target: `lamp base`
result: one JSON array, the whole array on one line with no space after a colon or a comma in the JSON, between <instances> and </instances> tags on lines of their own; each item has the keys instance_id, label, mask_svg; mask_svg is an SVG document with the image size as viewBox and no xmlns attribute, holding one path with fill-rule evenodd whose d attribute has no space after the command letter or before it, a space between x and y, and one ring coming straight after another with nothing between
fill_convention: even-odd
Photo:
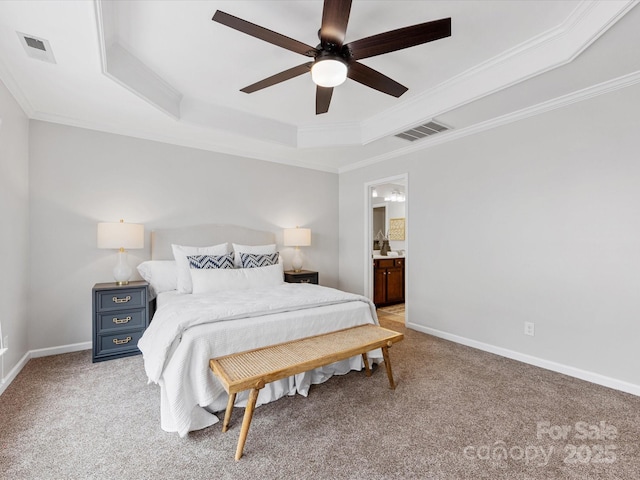
<instances>
[{"instance_id":1,"label":"lamp base","mask_svg":"<svg viewBox=\"0 0 640 480\"><path fill-rule=\"evenodd\" d=\"M302 269L303 262L301 254L299 247L296 247L294 256L292 260L292 263L293 271L297 273L301 271Z\"/></svg>"},{"instance_id":2,"label":"lamp base","mask_svg":"<svg viewBox=\"0 0 640 480\"><path fill-rule=\"evenodd\" d=\"M114 278L117 285L127 285L132 274L132 268L128 265L127 258L127 254L124 249L120 249L118 253L118 261L113 271Z\"/></svg>"}]
</instances>

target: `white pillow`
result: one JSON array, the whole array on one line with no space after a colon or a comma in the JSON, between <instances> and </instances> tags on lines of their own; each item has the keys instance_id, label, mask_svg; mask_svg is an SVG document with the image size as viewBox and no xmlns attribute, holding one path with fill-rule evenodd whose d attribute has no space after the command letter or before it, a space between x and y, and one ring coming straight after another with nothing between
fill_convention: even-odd
<instances>
[{"instance_id":1,"label":"white pillow","mask_svg":"<svg viewBox=\"0 0 640 480\"><path fill-rule=\"evenodd\" d=\"M228 242L214 246L202 247L184 246L172 244L172 248L177 268L177 291L181 293L192 293L192 285L190 273L189 262L186 256L193 255L223 255L228 253Z\"/></svg>"},{"instance_id":2,"label":"white pillow","mask_svg":"<svg viewBox=\"0 0 640 480\"><path fill-rule=\"evenodd\" d=\"M150 284L150 300L162 292L169 291L177 289L177 271L176 262L171 260L167 261L152 260L143 262L137 266L137 269L143 279Z\"/></svg>"},{"instance_id":3,"label":"white pillow","mask_svg":"<svg viewBox=\"0 0 640 480\"><path fill-rule=\"evenodd\" d=\"M242 268L242 264L240 256L240 253L259 254L268 254L277 253L276 244L262 245L255 246L247 245L242 245L233 243L234 259L236 269L237 268Z\"/></svg>"},{"instance_id":4,"label":"white pillow","mask_svg":"<svg viewBox=\"0 0 640 480\"><path fill-rule=\"evenodd\" d=\"M191 269L191 273L193 294L211 293L228 290L242 290L280 285L284 283L283 264L277 264L275 265L258 268L234 269Z\"/></svg>"}]
</instances>

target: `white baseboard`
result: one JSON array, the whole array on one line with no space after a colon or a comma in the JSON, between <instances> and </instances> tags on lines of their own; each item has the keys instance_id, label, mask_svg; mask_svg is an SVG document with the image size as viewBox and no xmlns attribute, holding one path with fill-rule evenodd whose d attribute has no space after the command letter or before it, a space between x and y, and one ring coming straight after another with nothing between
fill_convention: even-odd
<instances>
[{"instance_id":1,"label":"white baseboard","mask_svg":"<svg viewBox=\"0 0 640 480\"><path fill-rule=\"evenodd\" d=\"M33 350L30 351L30 358L37 358L41 357L61 354L90 349L92 348L92 342L83 342L79 343L55 347L46 348Z\"/></svg>"},{"instance_id":2,"label":"white baseboard","mask_svg":"<svg viewBox=\"0 0 640 480\"><path fill-rule=\"evenodd\" d=\"M470 339L413 323L408 322L406 327L440 338L515 360L593 383L624 392L640 396L640 385L633 384L592 372L587 371L555 362L543 359L511 350ZM0 380L0 396L26 364L30 358L35 358L84 350L93 348L91 341L69 345L33 350L27 352L5 378Z\"/></svg>"},{"instance_id":3,"label":"white baseboard","mask_svg":"<svg viewBox=\"0 0 640 480\"><path fill-rule=\"evenodd\" d=\"M0 396L6 389L16 377L19 373L24 367L30 358L30 352L27 352L14 367L4 378L0 379Z\"/></svg>"},{"instance_id":4,"label":"white baseboard","mask_svg":"<svg viewBox=\"0 0 640 480\"><path fill-rule=\"evenodd\" d=\"M610 388L635 395L640 397L640 385L634 384L592 372L525 354L515 351L495 346L428 327L409 322L406 327L447 340L484 351L532 365Z\"/></svg>"},{"instance_id":5,"label":"white baseboard","mask_svg":"<svg viewBox=\"0 0 640 480\"><path fill-rule=\"evenodd\" d=\"M83 342L80 343L55 347L31 350L26 353L8 374L5 378L0 379L0 395L2 395L6 389L17 376L31 358L35 358L72 352L84 350L92 348L92 342Z\"/></svg>"}]
</instances>

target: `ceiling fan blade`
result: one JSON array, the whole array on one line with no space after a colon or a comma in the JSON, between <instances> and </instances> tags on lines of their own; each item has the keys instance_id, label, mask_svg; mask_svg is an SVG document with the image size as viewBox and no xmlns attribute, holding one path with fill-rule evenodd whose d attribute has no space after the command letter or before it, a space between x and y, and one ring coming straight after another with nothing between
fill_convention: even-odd
<instances>
[{"instance_id":1,"label":"ceiling fan blade","mask_svg":"<svg viewBox=\"0 0 640 480\"><path fill-rule=\"evenodd\" d=\"M297 53L308 56L315 56L315 48L293 39L273 31L244 20L221 11L217 10L213 16L212 20L244 33L255 37L267 42Z\"/></svg>"},{"instance_id":2,"label":"ceiling fan blade","mask_svg":"<svg viewBox=\"0 0 640 480\"><path fill-rule=\"evenodd\" d=\"M323 10L322 23L320 31L320 39L322 44L329 43L335 44L337 47L341 47L344 42L352 1L350 0L325 0Z\"/></svg>"},{"instance_id":3,"label":"ceiling fan blade","mask_svg":"<svg viewBox=\"0 0 640 480\"><path fill-rule=\"evenodd\" d=\"M323 87L317 86L316 93L316 115L325 113L328 111L330 104L333 91L333 87Z\"/></svg>"},{"instance_id":4,"label":"ceiling fan blade","mask_svg":"<svg viewBox=\"0 0 640 480\"><path fill-rule=\"evenodd\" d=\"M246 93L251 93L282 82L309 72L312 62L309 62L286 70L243 88L239 91Z\"/></svg>"},{"instance_id":5,"label":"ceiling fan blade","mask_svg":"<svg viewBox=\"0 0 640 480\"><path fill-rule=\"evenodd\" d=\"M353 62L349 64L347 76L355 81L372 88L395 97L399 97L406 92L408 88L375 70L363 64L357 62Z\"/></svg>"},{"instance_id":6,"label":"ceiling fan blade","mask_svg":"<svg viewBox=\"0 0 640 480\"><path fill-rule=\"evenodd\" d=\"M356 60L366 58L399 50L447 37L451 36L451 18L446 18L438 20L427 22L394 30L357 40L346 45L351 51L352 57Z\"/></svg>"}]
</instances>

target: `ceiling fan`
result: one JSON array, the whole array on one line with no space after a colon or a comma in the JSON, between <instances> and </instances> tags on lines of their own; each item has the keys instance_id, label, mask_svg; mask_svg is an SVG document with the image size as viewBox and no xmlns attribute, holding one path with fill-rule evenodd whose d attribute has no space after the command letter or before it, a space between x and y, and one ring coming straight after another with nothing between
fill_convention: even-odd
<instances>
[{"instance_id":1,"label":"ceiling fan","mask_svg":"<svg viewBox=\"0 0 640 480\"><path fill-rule=\"evenodd\" d=\"M251 93L282 82L311 71L313 81L316 85L316 114L327 113L334 88L344 82L347 77L364 85L395 97L399 97L409 89L377 71L357 61L359 60L403 49L447 37L451 35L451 17L423 23L394 30L364 38L345 44L344 42L352 1L348 0L324 0L321 28L318 33L320 44L313 47L273 31L218 10L214 15L212 20L267 42L308 57L313 57L312 61L288 69L243 88L242 92Z\"/></svg>"}]
</instances>

